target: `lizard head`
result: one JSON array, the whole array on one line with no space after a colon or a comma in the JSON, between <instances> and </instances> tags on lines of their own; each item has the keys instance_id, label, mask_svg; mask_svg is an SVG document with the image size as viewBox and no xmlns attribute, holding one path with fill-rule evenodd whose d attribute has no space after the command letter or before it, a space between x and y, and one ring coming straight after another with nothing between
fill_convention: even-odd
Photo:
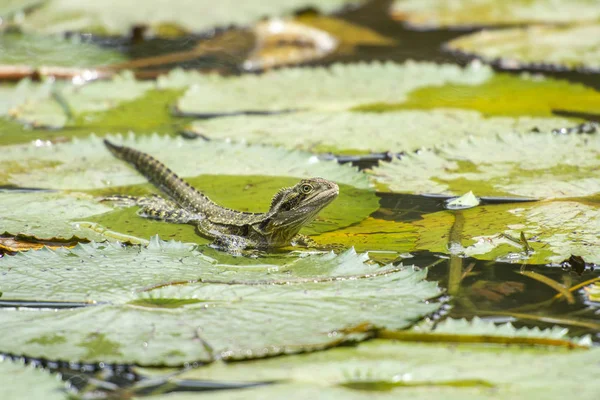
<instances>
[{"instance_id":1,"label":"lizard head","mask_svg":"<svg viewBox=\"0 0 600 400\"><path fill-rule=\"evenodd\" d=\"M311 222L321 210L333 201L339 194L338 184L322 178L313 178L302 180L293 187L281 189L273 198L270 209L268 213L270 216L268 225L264 227L267 232L278 236L282 242L288 241L297 234L301 227Z\"/></svg>"}]
</instances>

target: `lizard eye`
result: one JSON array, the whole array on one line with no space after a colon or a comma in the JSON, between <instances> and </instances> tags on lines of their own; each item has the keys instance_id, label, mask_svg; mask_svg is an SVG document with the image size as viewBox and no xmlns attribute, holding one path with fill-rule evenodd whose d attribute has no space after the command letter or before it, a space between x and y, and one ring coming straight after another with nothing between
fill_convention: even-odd
<instances>
[{"instance_id":1,"label":"lizard eye","mask_svg":"<svg viewBox=\"0 0 600 400\"><path fill-rule=\"evenodd\" d=\"M312 186L308 184L303 184L301 188L301 192L304 194L306 194L310 193L313 189L313 187Z\"/></svg>"}]
</instances>

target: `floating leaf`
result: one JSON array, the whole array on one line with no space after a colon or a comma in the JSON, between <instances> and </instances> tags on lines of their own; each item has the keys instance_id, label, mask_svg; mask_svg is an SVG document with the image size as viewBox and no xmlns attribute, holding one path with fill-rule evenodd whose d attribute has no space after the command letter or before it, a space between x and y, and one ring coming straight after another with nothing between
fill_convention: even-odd
<instances>
[{"instance_id":1,"label":"floating leaf","mask_svg":"<svg viewBox=\"0 0 600 400\"><path fill-rule=\"evenodd\" d=\"M140 97L154 86L151 82L136 81L131 73L125 73L116 76L110 81L95 82L83 85L68 85L61 83L56 84L48 89L45 85L41 88L43 95L36 94L34 99L26 101L11 109L11 116L20 121L38 127L61 128L69 123L73 124L76 118L81 116L85 113L105 111L115 107L121 103L134 100Z\"/></svg>"},{"instance_id":2,"label":"floating leaf","mask_svg":"<svg viewBox=\"0 0 600 400\"><path fill-rule=\"evenodd\" d=\"M579 84L574 84L564 80L547 79L542 76L523 74L519 76L507 74L496 74L483 83L476 85L447 84L440 87L426 87L414 90L402 102L394 103L386 103L364 104L353 109L357 111L384 112L389 111L412 109L456 108L474 110L478 111L487 116L523 116L552 117L555 111L565 111L577 114L597 114L600 107L600 92L592 88Z\"/></svg>"},{"instance_id":3,"label":"floating leaf","mask_svg":"<svg viewBox=\"0 0 600 400\"><path fill-rule=\"evenodd\" d=\"M600 141L599 136L533 134L529 135L509 134L494 138L474 138L416 154L408 154L389 163L382 163L373 170L373 179L395 192L460 194L472 190L477 196L522 196L538 198L553 198L585 196L600 192L600 185L597 179L592 178L599 165Z\"/></svg>"},{"instance_id":4,"label":"floating leaf","mask_svg":"<svg viewBox=\"0 0 600 400\"><path fill-rule=\"evenodd\" d=\"M583 346L591 346L591 340L589 336L581 338L575 339L568 337L568 329L556 326L546 329L541 329L537 327L531 328L526 327L516 328L510 323L500 324L498 325L491 321L487 321L476 317L470 320L464 319L456 319L448 318L438 324L430 331L426 329L421 331L425 333L473 336L490 336L508 338L524 338L560 340ZM415 327L412 331L420 331L419 327Z\"/></svg>"},{"instance_id":5,"label":"floating leaf","mask_svg":"<svg viewBox=\"0 0 600 400\"><path fill-rule=\"evenodd\" d=\"M219 3L219 8L207 0L195 1L190 0L173 3L155 0L146 3L147 8L140 9L134 0L110 0L99 4L93 1L67 0L53 0L25 16L22 29L45 33L61 33L67 31L81 31L104 35L127 35L133 27L141 25L150 27L156 34L167 29L172 32L174 27L185 32L197 32L230 25L244 25L252 23L267 15L278 15L289 14L300 8L313 7L323 12L331 12L345 5L360 4L361 0L279 0L266 3L259 0L246 1L242 4L234 0L229 0Z\"/></svg>"},{"instance_id":6,"label":"floating leaf","mask_svg":"<svg viewBox=\"0 0 600 400\"><path fill-rule=\"evenodd\" d=\"M458 27L465 28L488 25L509 25L539 23L572 23L595 22L600 18L600 8L595 0L511 0L499 2L492 0L455 0L451 1L443 0L395 0L391 8L391 12L394 19L405 21L412 26L423 28Z\"/></svg>"},{"instance_id":7,"label":"floating leaf","mask_svg":"<svg viewBox=\"0 0 600 400\"><path fill-rule=\"evenodd\" d=\"M350 165L340 165L334 161L324 161L309 153L267 147L183 139L157 135L141 137L130 135L123 140L114 139L126 145L148 153L156 157L182 177L198 176L202 174L253 175L307 177L321 177L359 188L368 188L369 184L366 176ZM98 137L47 146L24 145L6 146L0 156L0 162L7 167L0 175L0 184L12 184L21 186L79 190L104 188L146 183L146 179L125 163L113 157Z\"/></svg>"},{"instance_id":8,"label":"floating leaf","mask_svg":"<svg viewBox=\"0 0 600 400\"><path fill-rule=\"evenodd\" d=\"M210 396L215 398L232 399L258 398L267 399L345 398L354 399L394 399L399 397L415 399L503 399L544 397L559 400L576 391L581 399L591 400L597 397L597 385L593 379L600 374L600 369L596 361L600 354L598 349L574 351L541 348L524 350L514 346L492 345L484 346L405 343L376 340L351 347L333 349L323 352L239 363L215 363L209 366L190 370L181 375L167 380L173 383L184 380L257 382L267 380L279 381L272 385L234 391L224 391ZM172 393L157 399L189 400L196 394ZM582 375L581 367L592 368Z\"/></svg>"},{"instance_id":9,"label":"floating leaf","mask_svg":"<svg viewBox=\"0 0 600 400\"><path fill-rule=\"evenodd\" d=\"M240 211L255 212L266 212L269 208L273 195L283 187L291 187L299 181L295 178L254 176L202 175L186 180L193 186L198 188L217 204ZM359 222L378 209L379 201L374 192L340 184L340 194L333 205L324 209L310 225L302 229L303 234L313 235L342 228ZM180 225L145 219L136 215L137 207L126 209L117 209L110 213L95 216L85 220L97 223L111 231L122 232L136 237L148 239L152 236L158 234L162 237L188 242L204 243L192 225ZM108 196L116 194L122 194L142 196L151 192L151 186L147 185L112 188L93 192L99 196Z\"/></svg>"},{"instance_id":10,"label":"floating leaf","mask_svg":"<svg viewBox=\"0 0 600 400\"><path fill-rule=\"evenodd\" d=\"M367 259L351 251L338 256L332 254L318 255L294 261L280 271L264 266L266 271L260 272L255 268L246 272L241 266L211 265L190 247L155 240L146 248L122 248L114 245L84 244L71 249L33 251L0 259L0 287L4 299L18 298L112 300L114 304L60 311L0 310L2 318L0 351L54 359L132 363L151 365L178 365L193 361L210 361L216 358L249 358L328 347L347 339L366 338L360 332L353 334L340 331L366 322L391 329L404 329L421 317L436 310L440 304L424 301L440 294L435 284L424 281L425 271L409 267L379 266L366 263ZM164 279L184 281L167 287ZM87 268L93 279L81 281ZM151 282L155 284L142 293L135 293Z\"/></svg>"},{"instance_id":11,"label":"floating leaf","mask_svg":"<svg viewBox=\"0 0 600 400\"><path fill-rule=\"evenodd\" d=\"M159 240L154 236L147 246L140 248L136 246L125 247L119 243L105 244L94 243L78 245L71 249L45 249L17 254L0 263L4 272L0 282L4 299L85 302L99 303L111 301L118 303L133 301L150 306L157 291L150 291L152 287L166 285L170 282L185 283L201 282L248 285L291 284L302 284L321 279L332 280L355 276L377 274L383 271L377 264L368 264L369 258L366 254L358 254L352 249L336 256L333 252L302 257L287 256L278 260L278 265L267 263L253 265L251 259L238 265L227 265L203 255L193 246L174 241L166 242ZM80 278L94 273L95 279L84 280ZM198 287L190 291L184 289L182 293L193 293ZM421 275L415 275L415 279L422 280ZM148 291L148 296L139 293ZM129 266L125 271L124 264Z\"/></svg>"},{"instance_id":12,"label":"floating leaf","mask_svg":"<svg viewBox=\"0 0 600 400\"><path fill-rule=\"evenodd\" d=\"M573 255L582 256L587 262L600 263L600 255L598 250L600 243L597 233L600 225L600 210L595 201L591 200L587 202L566 201L553 201L522 204L508 204L480 206L472 209L461 211L463 222L461 231L457 233L460 240L460 248L453 248L453 252L482 259L535 264L559 263ZM446 211L424 215L423 220L413 223L421 228L418 233L419 239L416 244L416 248L448 253L448 233L454 221L453 213ZM522 231L534 253L525 250L525 245L518 240Z\"/></svg>"},{"instance_id":13,"label":"floating leaf","mask_svg":"<svg viewBox=\"0 0 600 400\"><path fill-rule=\"evenodd\" d=\"M447 44L448 49L476 56L488 62L496 62L504 68L517 69L528 67L536 68L540 65L547 67L591 70L600 70L600 24L594 25L580 25L563 27L543 26L497 30L486 30L457 38Z\"/></svg>"},{"instance_id":14,"label":"floating leaf","mask_svg":"<svg viewBox=\"0 0 600 400\"><path fill-rule=\"evenodd\" d=\"M336 64L327 68L294 68L271 71L261 75L245 75L237 77L223 77L215 75L184 74L176 73L159 80L159 86L169 86L176 82L180 85L182 81L192 85L177 104L178 110L183 113L206 115L252 112L282 112L292 110L344 110L364 104L379 102L400 102L405 100L410 92L416 89L430 86L455 85L480 85L492 77L493 71L487 67L475 68L463 68L448 64L418 63L409 61L401 65L390 63L351 64L347 65ZM317 87L313 82L320 82Z\"/></svg>"},{"instance_id":15,"label":"floating leaf","mask_svg":"<svg viewBox=\"0 0 600 400\"><path fill-rule=\"evenodd\" d=\"M86 67L96 67L100 65L115 63L125 60L124 56L117 52L102 48L86 41L80 36L74 35L68 38L61 38L57 36L26 35L16 34L3 34L0 46L1 57L0 61L1 65L20 65L36 67L45 66Z\"/></svg>"},{"instance_id":16,"label":"floating leaf","mask_svg":"<svg viewBox=\"0 0 600 400\"><path fill-rule=\"evenodd\" d=\"M104 236L97 232L79 225L78 222L92 216L110 211L112 208L99 203L88 195L68 195L52 192L6 192L0 191L0 209L11 210L0 216L0 234L31 236L38 239L68 239L105 240Z\"/></svg>"},{"instance_id":17,"label":"floating leaf","mask_svg":"<svg viewBox=\"0 0 600 400\"><path fill-rule=\"evenodd\" d=\"M391 112L383 114L348 112L310 112L263 116L235 116L194 121L189 130L209 139L222 139L255 143L280 145L292 149L303 149L313 151L325 151L353 153L391 151L395 152L410 151L456 141L467 136L481 136L486 137L514 132L527 132L535 129L545 131L573 124L565 118L497 117L486 118L476 111L449 109L435 109L427 111L411 110ZM364 139L368 133L369 140Z\"/></svg>"},{"instance_id":18,"label":"floating leaf","mask_svg":"<svg viewBox=\"0 0 600 400\"><path fill-rule=\"evenodd\" d=\"M57 375L48 372L30 365L25 365L19 362L12 362L8 360L0 361L0 376L2 376L2 385L0 385L0 398L5 399L22 399L31 398L53 400L63 400L67 398L65 391L66 388Z\"/></svg>"}]
</instances>

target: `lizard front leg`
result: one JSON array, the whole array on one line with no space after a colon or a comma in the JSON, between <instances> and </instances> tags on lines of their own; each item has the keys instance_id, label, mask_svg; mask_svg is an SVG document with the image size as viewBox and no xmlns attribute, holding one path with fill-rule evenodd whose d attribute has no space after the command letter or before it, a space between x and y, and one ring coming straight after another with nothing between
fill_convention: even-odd
<instances>
[{"instance_id":1,"label":"lizard front leg","mask_svg":"<svg viewBox=\"0 0 600 400\"><path fill-rule=\"evenodd\" d=\"M319 247L318 243L311 238L305 235L301 234L297 234L297 235L293 237L291 242L292 246L298 246L310 248L315 248Z\"/></svg>"},{"instance_id":2,"label":"lizard front leg","mask_svg":"<svg viewBox=\"0 0 600 400\"><path fill-rule=\"evenodd\" d=\"M346 249L345 245L334 243L324 245L320 244L311 238L305 235L301 234L297 234L291 241L292 246L298 246L315 249L321 251L333 251L337 253Z\"/></svg>"},{"instance_id":3,"label":"lizard front leg","mask_svg":"<svg viewBox=\"0 0 600 400\"><path fill-rule=\"evenodd\" d=\"M114 202L119 206L124 207L128 207L136 205L141 208L137 212L141 217L175 223L185 224L189 222L195 217L192 213L180 207L175 203L165 199L157 195L153 195L148 197L138 197L121 195L105 197L102 201L109 201Z\"/></svg>"}]
</instances>

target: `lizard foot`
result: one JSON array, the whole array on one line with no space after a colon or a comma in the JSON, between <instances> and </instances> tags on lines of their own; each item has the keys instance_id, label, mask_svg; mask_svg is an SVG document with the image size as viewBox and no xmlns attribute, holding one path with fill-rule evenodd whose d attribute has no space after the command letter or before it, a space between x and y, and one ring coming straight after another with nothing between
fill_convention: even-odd
<instances>
[{"instance_id":1,"label":"lizard foot","mask_svg":"<svg viewBox=\"0 0 600 400\"><path fill-rule=\"evenodd\" d=\"M339 252L344 250L347 248L345 245L334 243L324 245L320 244L311 238L305 235L299 234L294 237L291 244L294 246L299 246L303 247L312 248L323 251L330 251Z\"/></svg>"}]
</instances>

